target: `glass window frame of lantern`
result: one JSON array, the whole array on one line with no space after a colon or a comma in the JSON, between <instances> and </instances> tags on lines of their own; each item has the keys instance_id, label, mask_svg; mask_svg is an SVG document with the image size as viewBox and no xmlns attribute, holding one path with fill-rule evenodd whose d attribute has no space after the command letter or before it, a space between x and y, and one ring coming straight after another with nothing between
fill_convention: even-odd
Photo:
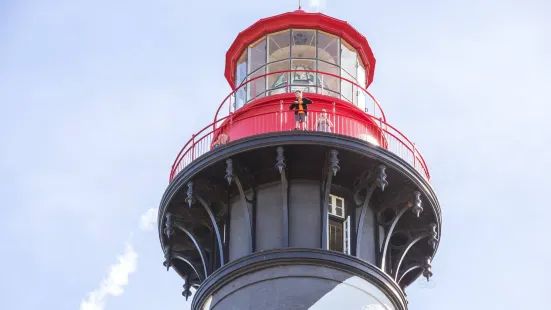
<instances>
[{"instance_id":1,"label":"glass window frame of lantern","mask_svg":"<svg viewBox=\"0 0 551 310\"><path fill-rule=\"evenodd\" d=\"M289 92L289 72L281 73L280 75L272 74L270 73L289 70L291 63L290 58L276 61L267 64L267 96L269 96Z\"/></svg>"},{"instance_id":2,"label":"glass window frame of lantern","mask_svg":"<svg viewBox=\"0 0 551 310\"><path fill-rule=\"evenodd\" d=\"M341 99L341 88L340 67L337 65L323 61L324 60L317 60L317 70L325 73L318 73L318 79L320 79L323 86L318 89L318 93L323 95L332 96ZM319 70L323 67L327 68L324 70ZM331 76L333 75L339 76L340 77Z\"/></svg>"},{"instance_id":3,"label":"glass window frame of lantern","mask_svg":"<svg viewBox=\"0 0 551 310\"><path fill-rule=\"evenodd\" d=\"M340 67L341 43L342 39L338 36L330 33L318 30L317 32L316 55L316 59L326 63L335 65ZM333 62L320 58L320 49L324 51L330 56ZM329 42L324 48L320 48L320 42L322 38L326 38ZM330 52L329 52L327 48L334 44L336 48L336 54L334 55Z\"/></svg>"},{"instance_id":4,"label":"glass window frame of lantern","mask_svg":"<svg viewBox=\"0 0 551 310\"><path fill-rule=\"evenodd\" d=\"M248 76L248 47L242 54L236 63L235 83L234 87L236 88L245 83L245 84L238 89L235 90L234 107L233 105L234 110L235 110L243 106L247 103L247 91L248 83L246 83Z\"/></svg>"},{"instance_id":5,"label":"glass window frame of lantern","mask_svg":"<svg viewBox=\"0 0 551 310\"><path fill-rule=\"evenodd\" d=\"M259 77L265 74L266 68L265 64L267 55L266 45L266 36L262 37L253 43L249 45L248 50L247 60L248 66L248 73L247 80L254 80L248 84L247 95L247 102L260 98L265 96L266 90L266 76ZM258 53L260 56L258 60L253 60L254 53ZM261 58L264 60L259 60ZM255 79L256 77L260 78Z\"/></svg>"},{"instance_id":6,"label":"glass window frame of lantern","mask_svg":"<svg viewBox=\"0 0 551 310\"><path fill-rule=\"evenodd\" d=\"M361 97L367 95L357 87L349 82L342 80L344 78L365 88L365 69L357 51L351 44L344 39L336 35L316 29L289 28L284 30L264 35L247 48L247 73L246 80L240 82L249 81L245 87L246 99L245 104L258 98L287 92L292 93L295 89L300 89L306 92L313 92L338 98L354 104L363 110L367 110ZM327 67L327 72L336 76L320 73L314 73L316 76L314 85L305 86L299 85L293 85L294 78L292 72L282 73L286 85L281 83L277 87L273 85L281 76L271 77L271 73L274 72L294 69L293 64L294 60L311 60L316 64L312 70L317 71ZM293 57L293 47L301 46L293 43L293 36L294 32L311 32L313 41L308 44L313 45L314 57ZM251 60L251 52L258 44L264 42L264 57L263 64ZM284 49L288 49L288 53L284 53L275 58L270 52L274 45L282 45ZM320 38L325 44L321 47L325 52L329 45L336 45L320 60ZM353 71L351 63L352 56L355 56L356 65ZM267 75L252 82L250 80L261 75ZM236 108L241 108L244 104L236 104ZM285 70L276 64L284 64ZM359 69L360 65L364 70L363 75ZM320 79L323 85L317 85ZM327 66L336 67L333 70ZM236 81L236 87L241 84ZM281 40L288 37L288 41Z\"/></svg>"},{"instance_id":7,"label":"glass window frame of lantern","mask_svg":"<svg viewBox=\"0 0 551 310\"><path fill-rule=\"evenodd\" d=\"M318 83L319 85L318 75L314 72L308 72L311 71L316 71L317 67L317 63L315 59L305 58L299 58L295 59L291 59L291 66L292 70L298 70L290 72L290 76L291 78L289 84L291 88L290 92L294 92L297 90L304 92L317 93Z\"/></svg>"},{"instance_id":8,"label":"glass window frame of lantern","mask_svg":"<svg viewBox=\"0 0 551 310\"><path fill-rule=\"evenodd\" d=\"M290 59L306 59L313 60L317 59L317 34L318 30L314 29L294 29L294 27L291 31L291 42ZM293 56L296 53L300 53L295 51L296 48L298 52L300 46L304 46L307 47L311 46L313 51L313 55L312 53L306 55L300 54ZM300 42L297 43L295 36L299 36L305 33L308 33L304 36L305 42L310 44L300 44Z\"/></svg>"},{"instance_id":9,"label":"glass window frame of lantern","mask_svg":"<svg viewBox=\"0 0 551 310\"><path fill-rule=\"evenodd\" d=\"M356 88L353 84L347 81L348 80L357 84L358 51L354 47L345 40L341 40L340 72L341 80L341 87L340 91L342 99L351 103L357 105L354 99L355 95L354 89Z\"/></svg>"},{"instance_id":10,"label":"glass window frame of lantern","mask_svg":"<svg viewBox=\"0 0 551 310\"><path fill-rule=\"evenodd\" d=\"M290 59L291 57L291 37L292 29L287 29L280 31L276 32L266 35L267 45L267 50L266 65L283 60ZM276 58L272 59L273 55L273 51L271 51L272 44L274 44L280 49L285 48L289 48L289 52L286 57L280 58ZM282 44L285 42L279 39L284 38L287 36L287 43L288 45L281 47L279 44ZM273 38L276 37L277 39Z\"/></svg>"},{"instance_id":11,"label":"glass window frame of lantern","mask_svg":"<svg viewBox=\"0 0 551 310\"><path fill-rule=\"evenodd\" d=\"M269 96L289 92L289 71L276 76L273 72L291 70L291 37L292 29L284 30L272 33L266 35L267 46L265 70L267 75L266 82L266 96ZM272 44L275 44L280 49L288 48L289 50L285 57L279 57L273 58L273 51L271 51ZM287 40L281 40L287 36ZM273 69L275 67L278 69Z\"/></svg>"},{"instance_id":12,"label":"glass window frame of lantern","mask_svg":"<svg viewBox=\"0 0 551 310\"><path fill-rule=\"evenodd\" d=\"M290 68L291 72L288 81L290 88L290 92L292 93L298 90L308 93L317 93L318 85L318 75L314 72L307 72L309 71L317 71L317 36L318 30L314 29L293 29L291 31ZM300 48L301 46L305 48L307 53L310 46L313 52L306 55L302 54L296 55L293 57L294 54L300 53ZM300 35L303 34L305 44L296 41L296 36ZM294 70L306 70L304 71L292 71Z\"/></svg>"},{"instance_id":13,"label":"glass window frame of lantern","mask_svg":"<svg viewBox=\"0 0 551 310\"><path fill-rule=\"evenodd\" d=\"M366 113L368 112L367 101L367 93L363 90L366 89L366 72L365 67L360 57L358 55L357 60L357 81L358 85L360 85L363 89L357 87L356 88L356 93L355 102L356 106Z\"/></svg>"}]
</instances>

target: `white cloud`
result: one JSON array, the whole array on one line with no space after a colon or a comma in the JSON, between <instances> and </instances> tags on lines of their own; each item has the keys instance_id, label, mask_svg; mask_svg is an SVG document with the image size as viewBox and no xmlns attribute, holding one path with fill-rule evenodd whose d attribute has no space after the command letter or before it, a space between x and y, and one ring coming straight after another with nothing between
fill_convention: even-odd
<instances>
[{"instance_id":1,"label":"white cloud","mask_svg":"<svg viewBox=\"0 0 551 310\"><path fill-rule=\"evenodd\" d=\"M108 296L121 296L124 292L124 288L129 282L129 276L137 270L137 261L138 255L135 251L130 243L127 243L125 247L125 251L123 255L117 257L118 263L110 266L107 278L102 281L98 289L89 293L88 294L87 299L81 301L80 310L104 310L105 298ZM139 226L141 230L148 231L154 228L156 221L157 209L151 208L141 215Z\"/></svg>"},{"instance_id":2,"label":"white cloud","mask_svg":"<svg viewBox=\"0 0 551 310\"><path fill-rule=\"evenodd\" d=\"M308 3L308 7L313 10L320 11L324 9L325 9L326 3L326 1L324 0L309 0Z\"/></svg>"},{"instance_id":3,"label":"white cloud","mask_svg":"<svg viewBox=\"0 0 551 310\"><path fill-rule=\"evenodd\" d=\"M126 244L124 255L118 257L118 263L111 266L107 278L102 281L98 289L88 294L88 299L81 301L80 310L104 310L104 300L108 295L115 296L121 296L124 292L124 287L129 283L129 275L135 272L137 267L137 259L138 255L130 244Z\"/></svg>"},{"instance_id":4,"label":"white cloud","mask_svg":"<svg viewBox=\"0 0 551 310\"><path fill-rule=\"evenodd\" d=\"M150 208L141 216L140 221L140 229L145 230L143 231L148 231L152 230L155 226L157 218L157 209L155 208Z\"/></svg>"}]
</instances>

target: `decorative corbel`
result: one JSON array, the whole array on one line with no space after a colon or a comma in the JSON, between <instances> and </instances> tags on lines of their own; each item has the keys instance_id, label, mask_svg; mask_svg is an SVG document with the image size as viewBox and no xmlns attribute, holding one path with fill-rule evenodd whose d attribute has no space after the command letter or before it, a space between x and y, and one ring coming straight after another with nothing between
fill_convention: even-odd
<instances>
[{"instance_id":1,"label":"decorative corbel","mask_svg":"<svg viewBox=\"0 0 551 310\"><path fill-rule=\"evenodd\" d=\"M172 242L171 237L174 233L173 224L173 219L172 215L169 211L166 215L166 219L164 232L167 237L167 244L164 249L164 254L165 260L162 264L167 268L167 272L172 265L173 252L172 251Z\"/></svg>"},{"instance_id":2,"label":"decorative corbel","mask_svg":"<svg viewBox=\"0 0 551 310\"><path fill-rule=\"evenodd\" d=\"M436 247L436 245L438 240L437 225L434 223L432 223L428 226L430 226L430 233L431 237L429 240L429 244L434 250Z\"/></svg>"},{"instance_id":3,"label":"decorative corbel","mask_svg":"<svg viewBox=\"0 0 551 310\"><path fill-rule=\"evenodd\" d=\"M421 193L418 191L413 191L414 199L414 203L409 202L401 209L392 221L390 226L387 231L384 239L383 244L380 268L385 272L387 272L386 267L386 261L389 245L390 239L398 222L405 212L410 208L412 208L412 210L418 217L423 210L422 205L421 207L422 202L420 198Z\"/></svg>"},{"instance_id":4,"label":"decorative corbel","mask_svg":"<svg viewBox=\"0 0 551 310\"><path fill-rule=\"evenodd\" d=\"M183 232L188 236L195 246L199 254L203 268L204 274L206 278L208 275L207 263L204 250L203 249L199 243L197 238L195 237L193 233L192 233L183 226L178 223L175 223L174 226L176 228Z\"/></svg>"},{"instance_id":5,"label":"decorative corbel","mask_svg":"<svg viewBox=\"0 0 551 310\"><path fill-rule=\"evenodd\" d=\"M331 164L330 168L333 173L333 176L337 176L336 175L340 170L339 161L337 155L338 155L338 151L334 149L330 151L331 157Z\"/></svg>"},{"instance_id":6,"label":"decorative corbel","mask_svg":"<svg viewBox=\"0 0 551 310\"><path fill-rule=\"evenodd\" d=\"M284 170L286 167L285 159L284 154L284 148L280 146L281 147L277 147L276 152L277 152L276 161L276 167L278 170L280 174L284 173Z\"/></svg>"},{"instance_id":7,"label":"decorative corbel","mask_svg":"<svg viewBox=\"0 0 551 310\"><path fill-rule=\"evenodd\" d=\"M425 261L423 275L427 280L427 282L429 281L430 277L432 277L433 274L431 268L431 257L429 256L428 255L425 259Z\"/></svg>"},{"instance_id":8,"label":"decorative corbel","mask_svg":"<svg viewBox=\"0 0 551 310\"><path fill-rule=\"evenodd\" d=\"M200 195L196 194L196 198L199 202L205 209L208 214L214 229L215 234L219 251L219 255L221 264L221 267L224 266L224 255L222 243L222 237L217 223L211 208L209 204Z\"/></svg>"},{"instance_id":9,"label":"decorative corbel","mask_svg":"<svg viewBox=\"0 0 551 310\"><path fill-rule=\"evenodd\" d=\"M361 207L363 203L363 199L362 199L358 196L361 191L367 187L369 187L371 183L369 182L372 178L375 169L372 166L370 169L366 169L361 175L354 180L352 188L353 188L353 196L356 207L360 208Z\"/></svg>"},{"instance_id":10,"label":"decorative corbel","mask_svg":"<svg viewBox=\"0 0 551 310\"><path fill-rule=\"evenodd\" d=\"M192 294L190 290L191 287L190 278L188 274L185 274L184 278L184 282L185 281L183 286L184 290L183 290L182 294L185 298L187 302L188 299Z\"/></svg>"},{"instance_id":11,"label":"decorative corbel","mask_svg":"<svg viewBox=\"0 0 551 310\"><path fill-rule=\"evenodd\" d=\"M414 201L412 211L419 217L421 212L423 211L422 202L420 198L421 193L418 191L414 191Z\"/></svg>"},{"instance_id":12,"label":"decorative corbel","mask_svg":"<svg viewBox=\"0 0 551 310\"><path fill-rule=\"evenodd\" d=\"M388 183L386 179L387 176L385 172L386 166L382 164L378 166L378 170L377 177L373 183L368 187L364 201L362 205L358 221L356 232L356 257L360 257L360 253L362 241L363 231L365 218L367 211L368 205L372 195L376 187L379 187L383 192ZM363 188L359 188L358 192Z\"/></svg>"},{"instance_id":13,"label":"decorative corbel","mask_svg":"<svg viewBox=\"0 0 551 310\"><path fill-rule=\"evenodd\" d=\"M164 257L165 259L163 263L163 266L166 267L167 271L169 270L169 269L172 265L172 257L173 259L172 250L172 246L169 244L164 247Z\"/></svg>"},{"instance_id":14,"label":"decorative corbel","mask_svg":"<svg viewBox=\"0 0 551 310\"><path fill-rule=\"evenodd\" d=\"M233 170L233 160L231 159L227 159L226 162L226 173L225 178L227 181L229 186L232 182L234 177Z\"/></svg>"},{"instance_id":15,"label":"decorative corbel","mask_svg":"<svg viewBox=\"0 0 551 310\"><path fill-rule=\"evenodd\" d=\"M402 282L406 275L407 275L413 271L420 269L422 269L422 274L427 280L428 283L433 274L431 268L431 258L432 257L428 256L424 258L424 262L417 262L411 265L402 273L398 279L397 283L399 284Z\"/></svg>"},{"instance_id":16,"label":"decorative corbel","mask_svg":"<svg viewBox=\"0 0 551 310\"><path fill-rule=\"evenodd\" d=\"M378 166L378 175L376 181L375 179L375 184L382 190L380 191L384 191L386 186L388 185L388 181L385 179L387 178L386 171L386 166L381 164L381 165Z\"/></svg>"},{"instance_id":17,"label":"decorative corbel","mask_svg":"<svg viewBox=\"0 0 551 310\"><path fill-rule=\"evenodd\" d=\"M276 159L276 165L275 165L279 172L281 177L282 202L283 224L283 248L289 247L289 220L288 197L288 182L286 174L286 166L284 154L284 148L280 146L276 150L277 154Z\"/></svg>"},{"instance_id":18,"label":"decorative corbel","mask_svg":"<svg viewBox=\"0 0 551 310\"><path fill-rule=\"evenodd\" d=\"M233 159L226 159L226 172L225 179L228 181L228 185L231 185L234 181L239 191L242 203L242 211L245 217L245 221L247 226L248 238L248 253L252 253L253 247L253 237L251 215L247 204L253 200L249 200L245 194L243 187L238 176L235 175L233 171Z\"/></svg>"},{"instance_id":19,"label":"decorative corbel","mask_svg":"<svg viewBox=\"0 0 551 310\"><path fill-rule=\"evenodd\" d=\"M397 283L400 284L407 274L418 269L424 269L424 265L426 264L417 262L411 265L404 270L399 277Z\"/></svg>"},{"instance_id":20,"label":"decorative corbel","mask_svg":"<svg viewBox=\"0 0 551 310\"><path fill-rule=\"evenodd\" d=\"M340 169L338 157L338 150L332 149L329 154L330 158L330 165L325 177L325 185L323 188L322 214L322 228L321 249L327 249L327 218L329 198L332 182L333 177L337 174Z\"/></svg>"},{"instance_id":21,"label":"decorative corbel","mask_svg":"<svg viewBox=\"0 0 551 310\"><path fill-rule=\"evenodd\" d=\"M174 255L174 259L177 259L184 262L188 265L189 265L191 269L195 272L199 280L199 281L203 281L205 278L205 276L197 270L196 266L190 261L182 255L178 253L175 253Z\"/></svg>"},{"instance_id":22,"label":"decorative corbel","mask_svg":"<svg viewBox=\"0 0 551 310\"><path fill-rule=\"evenodd\" d=\"M421 240L425 238L429 238L429 244L433 245L432 244L436 242L436 236L433 235L432 230L437 224L431 223L428 230L420 234L415 238L411 240L401 252L396 267L393 272L393 276L395 280L398 280L399 271L402 264L405 260L405 258L412 247ZM428 265L431 265L429 260ZM425 262L425 269L427 265Z\"/></svg>"},{"instance_id":23,"label":"decorative corbel","mask_svg":"<svg viewBox=\"0 0 551 310\"><path fill-rule=\"evenodd\" d=\"M195 198L193 196L193 182L191 181L190 180L187 184L188 189L187 190L187 196L185 200L189 207L191 208L194 202L195 202Z\"/></svg>"}]
</instances>

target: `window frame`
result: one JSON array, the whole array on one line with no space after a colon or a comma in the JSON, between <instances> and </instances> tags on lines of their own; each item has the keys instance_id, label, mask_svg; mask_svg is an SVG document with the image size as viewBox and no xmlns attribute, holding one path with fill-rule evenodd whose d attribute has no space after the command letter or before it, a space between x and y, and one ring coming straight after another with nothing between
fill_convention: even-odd
<instances>
[{"instance_id":1,"label":"window frame","mask_svg":"<svg viewBox=\"0 0 551 310\"><path fill-rule=\"evenodd\" d=\"M266 55L267 55L266 60L266 65L270 64L268 63L276 62L284 60L291 59L292 51L291 53L292 48L292 44L291 40L292 36L292 28L291 28L283 30L267 34L266 37L267 46ZM284 33L288 31L289 46L288 44L289 50L288 58L284 58L272 60L270 60L271 53L270 55L270 48L268 47L272 46L268 43L272 40L271 36Z\"/></svg>"},{"instance_id":2,"label":"window frame","mask_svg":"<svg viewBox=\"0 0 551 310\"><path fill-rule=\"evenodd\" d=\"M324 216L327 216L327 225L326 229L327 233L327 242L326 246L328 250L332 250L330 247L331 234L330 230L331 220L338 223L342 226L342 245L343 253L351 255L351 249L352 245L351 240L351 219L350 215L347 215L346 208L345 199L342 197L330 194L329 196L330 198L328 205L327 214ZM336 211L336 201L342 201L342 217L335 212L331 212L334 210ZM334 208L329 209L329 205L334 206Z\"/></svg>"},{"instance_id":3,"label":"window frame","mask_svg":"<svg viewBox=\"0 0 551 310\"><path fill-rule=\"evenodd\" d=\"M330 212L329 207L328 209L328 214L334 216L343 220L345 219L345 201L343 197L341 197L334 195L330 194L329 196L330 198L329 205L334 206ZM336 203L337 201L341 201L342 203L342 208L341 206L342 211L342 215L339 215L335 212L331 212L334 210L336 210Z\"/></svg>"},{"instance_id":4,"label":"window frame","mask_svg":"<svg viewBox=\"0 0 551 310\"><path fill-rule=\"evenodd\" d=\"M290 45L290 54L289 56L291 60L317 60L317 44L318 30L316 29L309 29L291 28ZM294 47L303 45L301 44L295 44L293 40L294 40L294 36L295 32L299 33L304 32L312 32L313 34L313 45L305 45L308 46L313 46L314 50L314 57L293 57L293 51Z\"/></svg>"},{"instance_id":5,"label":"window frame","mask_svg":"<svg viewBox=\"0 0 551 310\"><path fill-rule=\"evenodd\" d=\"M356 87L352 84L352 94L351 98L347 98L343 92L343 78L353 77L350 80L360 85L364 85L365 81L359 82L356 69L352 74L342 67L343 46L356 54L356 67L361 66L365 71L365 66L358 54L357 50L344 39L334 34L316 29L300 28L290 28L266 34L248 46L245 51L247 56L246 75L242 82L246 82L255 76L269 74L269 65L286 60L290 61L288 70L292 69L293 60L310 60L314 61L315 70L319 70L320 66L320 61L336 67L338 73L331 73L339 76L338 90L327 89L327 94L324 93L324 86L318 87L314 86L317 93L335 97L353 104L357 106L356 97L354 91ZM293 49L293 32L295 31L299 32L306 31L312 31L314 36L313 45L315 53L314 58L296 57L292 57ZM289 40L289 57L270 61L270 45L271 36L288 32ZM337 60L338 64L335 64L319 59L319 45L320 35L328 36L335 38L338 50ZM268 80L268 75L253 84L259 83L264 84L264 90L260 91L256 94L250 94L250 87L247 83L245 87L245 102L241 107L256 99L267 96L272 92ZM264 64L263 64L251 71L251 59L250 52L251 48L257 48L257 45L264 40ZM293 87L291 79L288 75L287 82L287 91ZM344 71L349 77L342 76ZM364 75L363 80L366 80Z\"/></svg>"}]
</instances>

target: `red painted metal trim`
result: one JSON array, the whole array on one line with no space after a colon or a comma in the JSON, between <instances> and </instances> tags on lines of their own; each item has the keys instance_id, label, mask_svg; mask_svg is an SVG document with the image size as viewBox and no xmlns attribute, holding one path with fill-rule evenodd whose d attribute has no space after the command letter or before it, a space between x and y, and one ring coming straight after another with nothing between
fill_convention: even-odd
<instances>
[{"instance_id":1,"label":"red painted metal trim","mask_svg":"<svg viewBox=\"0 0 551 310\"><path fill-rule=\"evenodd\" d=\"M295 11L261 19L243 31L239 33L226 54L225 76L232 89L235 89L235 75L236 63L239 58L248 45L252 44L261 37L270 33L292 28L309 29L315 29L330 33L340 37L345 40L356 49L366 68L366 83L367 87L372 83L373 79L376 60L366 38L349 24L347 22L319 13L308 13L301 10Z\"/></svg>"},{"instance_id":2,"label":"red painted metal trim","mask_svg":"<svg viewBox=\"0 0 551 310\"><path fill-rule=\"evenodd\" d=\"M170 181L188 164L195 160L195 156L200 156L212 150L212 143L220 133L231 133L237 123L242 123L238 126L244 126L246 135L238 134L236 140L247 137L265 133L286 131L292 129L288 125L293 125L294 112L289 110L288 106L293 99L293 95L289 93L258 99L232 114L221 118L203 128L188 141L178 154L171 168ZM381 119L365 113L353 106L339 99L317 94L308 94L308 97L317 103L307 112L319 112L324 106L334 102L333 108L326 107L328 113L332 115L331 120L337 125L336 116L342 121L333 133L337 134L359 138L354 126L350 127L350 121L356 121L372 129L367 132L377 133L371 136L376 139L381 147L397 155L413 166L416 170L425 175L426 179L430 181L430 173L423 157L414 144L399 130ZM269 119L263 116L274 115L276 127ZM280 106L279 100L283 101L284 107ZM254 120L258 121L242 122L246 120ZM281 119L282 115L288 116Z\"/></svg>"},{"instance_id":3,"label":"red painted metal trim","mask_svg":"<svg viewBox=\"0 0 551 310\"><path fill-rule=\"evenodd\" d=\"M229 134L232 138L232 123L240 123L241 130L247 132L246 136L257 134L255 130L258 122L244 122L245 120L253 118L261 121L261 116L266 115L276 115L278 112L283 113L288 113L289 118L288 123L294 124L294 111L290 111L289 107L296 99L294 95L286 93L258 99L233 113L231 117L222 121L217 129L223 129L218 132L214 129L213 134L213 141L217 138L220 133ZM377 141L381 147L388 149L388 142L382 136L384 129L380 127L381 119L377 119L347 102L337 98L308 92L307 97L313 101L307 111L309 115L321 112L322 108L325 108L328 114L333 117L338 116L344 117L348 120L357 121L363 125L367 125L371 129L377 132ZM281 131L278 127L270 128L269 126L275 124L264 124L262 131L273 132ZM354 136L346 130L341 130L340 134ZM406 146L410 152L414 151ZM395 139L400 140L396 135Z\"/></svg>"}]
</instances>

